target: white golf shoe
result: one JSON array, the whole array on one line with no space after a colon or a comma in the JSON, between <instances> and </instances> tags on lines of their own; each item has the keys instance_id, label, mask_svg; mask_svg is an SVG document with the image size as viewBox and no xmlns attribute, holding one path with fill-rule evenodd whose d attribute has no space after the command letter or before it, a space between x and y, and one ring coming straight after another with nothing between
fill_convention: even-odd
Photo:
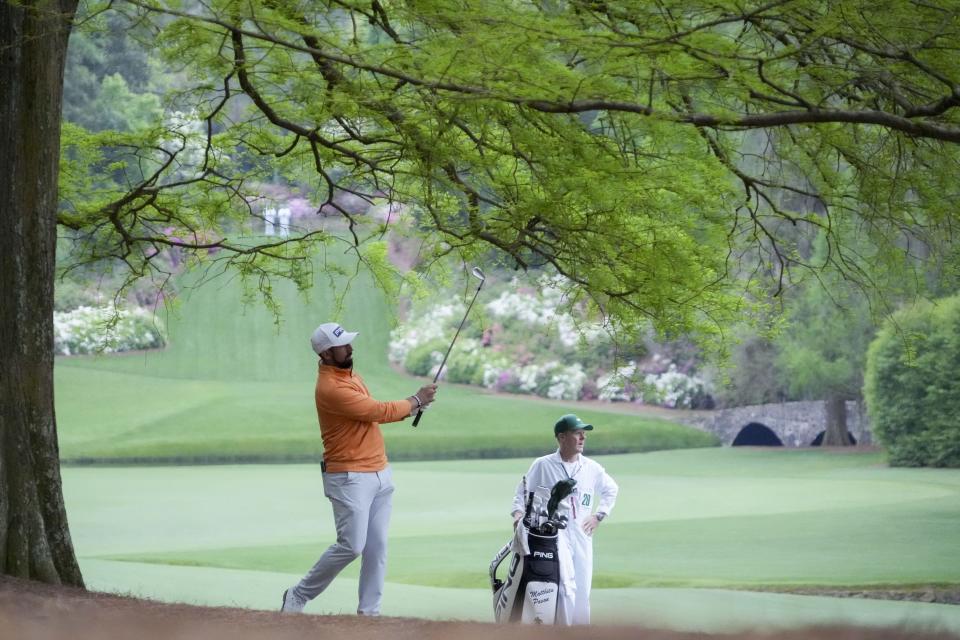
<instances>
[{"instance_id":1,"label":"white golf shoe","mask_svg":"<svg viewBox=\"0 0 960 640\"><path fill-rule=\"evenodd\" d=\"M280 611L286 613L301 613L303 610L307 601L300 598L295 593L294 588L290 588L283 593L282 604Z\"/></svg>"}]
</instances>

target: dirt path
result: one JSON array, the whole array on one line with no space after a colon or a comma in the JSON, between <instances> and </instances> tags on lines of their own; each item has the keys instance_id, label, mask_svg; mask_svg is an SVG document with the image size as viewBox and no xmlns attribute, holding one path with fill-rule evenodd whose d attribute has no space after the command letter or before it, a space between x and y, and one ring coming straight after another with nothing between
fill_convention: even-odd
<instances>
[{"instance_id":1,"label":"dirt path","mask_svg":"<svg viewBox=\"0 0 960 640\"><path fill-rule=\"evenodd\" d=\"M800 640L810 638L831 640L960 640L960 636L946 633L926 633L893 629L882 630L847 627L819 627L785 632L718 635L673 632L630 627L553 628L509 626L451 621L437 621L409 618L364 618L346 616L283 615L276 613L224 607L213 608L163 603L18 580L0 576L0 640L113 640L242 640L263 639L278 640L316 638L327 640L408 640L612 640L622 638L641 638L645 640L724 640L738 638L745 640Z\"/></svg>"}]
</instances>

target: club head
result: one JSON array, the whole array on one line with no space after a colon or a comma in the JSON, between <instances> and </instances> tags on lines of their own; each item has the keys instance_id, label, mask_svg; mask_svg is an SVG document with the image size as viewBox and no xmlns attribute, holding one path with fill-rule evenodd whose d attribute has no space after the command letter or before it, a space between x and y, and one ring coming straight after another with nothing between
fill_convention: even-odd
<instances>
[{"instance_id":1,"label":"club head","mask_svg":"<svg viewBox=\"0 0 960 640\"><path fill-rule=\"evenodd\" d=\"M482 270L478 267L474 267L471 272L474 277L478 278L481 282L485 281L485 276Z\"/></svg>"}]
</instances>

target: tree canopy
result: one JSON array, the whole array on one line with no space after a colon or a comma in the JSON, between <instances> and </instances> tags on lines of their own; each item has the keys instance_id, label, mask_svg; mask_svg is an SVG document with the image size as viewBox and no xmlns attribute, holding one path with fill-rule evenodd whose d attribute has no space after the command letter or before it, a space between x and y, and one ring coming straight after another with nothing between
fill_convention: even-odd
<instances>
[{"instance_id":1,"label":"tree canopy","mask_svg":"<svg viewBox=\"0 0 960 640\"><path fill-rule=\"evenodd\" d=\"M960 85L954 62L960 44L957 3L892 2L612 2L294 1L181 3L124 0L105 5L150 29L168 68L189 81L165 105L186 115L177 126L159 126L135 136L71 143L68 152L88 149L85 178L69 162L61 224L77 231L88 257L123 257L136 273L148 273L162 248L217 249L245 274L301 276L308 241L339 241L317 230L256 249L236 239L236 223L250 217L256 181L270 174L313 189L314 200L337 209L340 195L390 199L414 207L423 265L450 253L469 261L492 251L509 266L553 268L572 282L571 299L587 297L618 327L626 330L648 320L664 332L716 334L744 312L754 284L782 287L792 267L828 268L876 292L887 274L900 272L934 253L950 261L960 132ZM387 271L377 229L362 230L349 211L341 210L352 221L350 242L374 271ZM128 184L94 182L108 165L137 177ZM828 248L814 261L808 245L822 234Z\"/></svg>"}]
</instances>

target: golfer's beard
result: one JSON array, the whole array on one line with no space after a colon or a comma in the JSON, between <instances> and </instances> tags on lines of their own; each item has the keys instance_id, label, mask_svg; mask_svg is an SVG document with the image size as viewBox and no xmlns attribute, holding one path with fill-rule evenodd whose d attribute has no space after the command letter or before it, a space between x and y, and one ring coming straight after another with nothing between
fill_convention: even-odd
<instances>
[{"instance_id":1,"label":"golfer's beard","mask_svg":"<svg viewBox=\"0 0 960 640\"><path fill-rule=\"evenodd\" d=\"M352 369L353 365L353 360L351 355L343 361L336 363L336 366L341 369L347 370L348 369Z\"/></svg>"}]
</instances>

